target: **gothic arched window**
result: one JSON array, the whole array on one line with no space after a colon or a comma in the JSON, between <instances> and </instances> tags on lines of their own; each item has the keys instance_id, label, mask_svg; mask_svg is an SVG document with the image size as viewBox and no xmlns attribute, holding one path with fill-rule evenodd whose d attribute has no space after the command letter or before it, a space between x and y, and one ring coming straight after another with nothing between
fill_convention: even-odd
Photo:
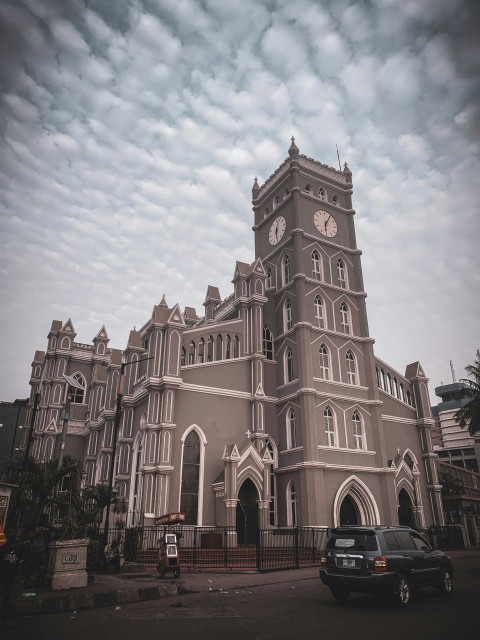
<instances>
[{"instance_id":1,"label":"gothic arched window","mask_svg":"<svg viewBox=\"0 0 480 640\"><path fill-rule=\"evenodd\" d=\"M340 303L341 328L344 333L350 333L350 323L349 310L345 302Z\"/></svg>"},{"instance_id":2,"label":"gothic arched window","mask_svg":"<svg viewBox=\"0 0 480 640\"><path fill-rule=\"evenodd\" d=\"M223 339L221 334L217 334L216 349L216 358L214 358L218 361L223 359Z\"/></svg>"},{"instance_id":3,"label":"gothic arched window","mask_svg":"<svg viewBox=\"0 0 480 640\"><path fill-rule=\"evenodd\" d=\"M327 406L324 411L324 422L325 438L325 442L326 446L331 447L335 447L335 427L334 416L331 408Z\"/></svg>"},{"instance_id":4,"label":"gothic arched window","mask_svg":"<svg viewBox=\"0 0 480 640\"><path fill-rule=\"evenodd\" d=\"M214 341L213 336L210 335L207 342L207 362L209 362L213 361L214 343Z\"/></svg>"},{"instance_id":5,"label":"gothic arched window","mask_svg":"<svg viewBox=\"0 0 480 640\"><path fill-rule=\"evenodd\" d=\"M293 481L289 483L287 490L287 503L288 507L287 512L287 524L292 527L296 527L298 523L297 516L297 495L295 483Z\"/></svg>"},{"instance_id":6,"label":"gothic arched window","mask_svg":"<svg viewBox=\"0 0 480 640\"><path fill-rule=\"evenodd\" d=\"M325 325L324 320L323 305L323 301L321 297L317 294L314 301L314 309L315 325L320 328L324 328Z\"/></svg>"},{"instance_id":7,"label":"gothic arched window","mask_svg":"<svg viewBox=\"0 0 480 640\"><path fill-rule=\"evenodd\" d=\"M285 354L285 381L286 383L290 382L294 380L293 357L292 349L288 348Z\"/></svg>"},{"instance_id":8,"label":"gothic arched window","mask_svg":"<svg viewBox=\"0 0 480 640\"><path fill-rule=\"evenodd\" d=\"M185 440L183 446L182 473L181 490L180 511L185 513L185 524L196 525L198 520L199 478L200 480L200 462L201 458L200 453L200 438L196 432L192 429Z\"/></svg>"},{"instance_id":9,"label":"gothic arched window","mask_svg":"<svg viewBox=\"0 0 480 640\"><path fill-rule=\"evenodd\" d=\"M296 418L294 409L290 409L287 413L286 431L287 449L291 449L296 448L297 444L296 429Z\"/></svg>"},{"instance_id":10,"label":"gothic arched window","mask_svg":"<svg viewBox=\"0 0 480 640\"><path fill-rule=\"evenodd\" d=\"M287 299L284 304L283 312L283 316L284 332L286 332L292 329L293 324L292 323L292 310L291 303L289 299Z\"/></svg>"},{"instance_id":11,"label":"gothic arched window","mask_svg":"<svg viewBox=\"0 0 480 640\"><path fill-rule=\"evenodd\" d=\"M72 387L70 388L71 398L71 402L76 404L80 404L84 403L86 383L84 376L80 373L75 373L72 378L83 388Z\"/></svg>"},{"instance_id":12,"label":"gothic arched window","mask_svg":"<svg viewBox=\"0 0 480 640\"><path fill-rule=\"evenodd\" d=\"M282 261L282 268L283 286L285 286L290 282L291 278L290 265L290 261L288 255L285 255Z\"/></svg>"},{"instance_id":13,"label":"gothic arched window","mask_svg":"<svg viewBox=\"0 0 480 640\"><path fill-rule=\"evenodd\" d=\"M312 253L312 270L313 278L317 280L322 280L322 268L320 255L318 251L314 250Z\"/></svg>"},{"instance_id":14,"label":"gothic arched window","mask_svg":"<svg viewBox=\"0 0 480 640\"><path fill-rule=\"evenodd\" d=\"M198 358L198 363L202 363L204 362L205 342L205 341L202 337L199 342L198 349L198 355L197 360Z\"/></svg>"},{"instance_id":15,"label":"gothic arched window","mask_svg":"<svg viewBox=\"0 0 480 640\"><path fill-rule=\"evenodd\" d=\"M347 276L345 264L342 258L337 259L337 273L339 285L342 288L348 288L347 281Z\"/></svg>"},{"instance_id":16,"label":"gothic arched window","mask_svg":"<svg viewBox=\"0 0 480 640\"><path fill-rule=\"evenodd\" d=\"M356 367L355 358L352 352L349 349L346 354L347 376L348 383L352 385L357 385L356 378Z\"/></svg>"},{"instance_id":17,"label":"gothic arched window","mask_svg":"<svg viewBox=\"0 0 480 640\"><path fill-rule=\"evenodd\" d=\"M269 325L265 325L263 329L263 352L267 359L268 360L273 360L273 335L268 326Z\"/></svg>"},{"instance_id":18,"label":"gothic arched window","mask_svg":"<svg viewBox=\"0 0 480 640\"><path fill-rule=\"evenodd\" d=\"M331 379L330 378L329 369L329 353L327 348L325 344L322 344L319 349L320 378L327 380Z\"/></svg>"},{"instance_id":19,"label":"gothic arched window","mask_svg":"<svg viewBox=\"0 0 480 640\"><path fill-rule=\"evenodd\" d=\"M355 449L364 449L363 442L363 431L361 418L358 412L356 410L353 414L352 419L354 446Z\"/></svg>"},{"instance_id":20,"label":"gothic arched window","mask_svg":"<svg viewBox=\"0 0 480 640\"><path fill-rule=\"evenodd\" d=\"M188 364L191 365L195 364L196 352L196 346L194 341L192 341L189 346L188 359Z\"/></svg>"},{"instance_id":21,"label":"gothic arched window","mask_svg":"<svg viewBox=\"0 0 480 640\"><path fill-rule=\"evenodd\" d=\"M267 271L266 286L267 290L268 288L272 288L272 272L271 268L268 268Z\"/></svg>"}]
</instances>

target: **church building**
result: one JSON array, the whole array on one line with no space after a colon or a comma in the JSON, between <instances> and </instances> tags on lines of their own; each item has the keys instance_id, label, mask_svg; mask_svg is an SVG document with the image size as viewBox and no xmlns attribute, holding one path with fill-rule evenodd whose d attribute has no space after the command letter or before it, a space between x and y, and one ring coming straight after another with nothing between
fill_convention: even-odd
<instances>
[{"instance_id":1,"label":"church building","mask_svg":"<svg viewBox=\"0 0 480 640\"><path fill-rule=\"evenodd\" d=\"M46 351L37 351L32 364L30 412L36 392L39 396L32 452L39 461L59 456L67 385L64 373L78 382L72 390L65 453L85 460L85 485L108 484L112 463L114 487L128 500L128 525L153 524L156 518L169 512L185 512L187 524L261 527L328 526L343 524L409 524L420 528L443 523L441 497L430 433L433 424L426 377L420 362L408 364L403 375L375 356L373 339L369 335L360 251L356 245L351 173L346 163L342 172L301 154L293 138L287 157L261 187L255 178L252 191L255 256L251 264L237 262L233 267L233 291L224 299L215 285L207 286L202 317L191 307L169 306L164 296L139 330L131 330L124 351L109 347L108 331L103 326L90 344L77 343L73 321L52 321ZM118 434L114 433L117 397L122 406Z\"/></svg>"}]
</instances>

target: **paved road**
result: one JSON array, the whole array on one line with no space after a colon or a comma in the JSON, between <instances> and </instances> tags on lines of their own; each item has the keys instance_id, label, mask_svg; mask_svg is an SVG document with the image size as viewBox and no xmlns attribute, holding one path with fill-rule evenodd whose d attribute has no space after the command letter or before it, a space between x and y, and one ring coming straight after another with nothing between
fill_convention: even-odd
<instances>
[{"instance_id":1,"label":"paved road","mask_svg":"<svg viewBox=\"0 0 480 640\"><path fill-rule=\"evenodd\" d=\"M448 599L442 598L433 588L419 592L408 611L398 611L388 604L366 596L353 596L346 606L336 604L318 578L221 592L208 592L122 606L80 611L76 613L46 615L15 619L15 628L1 633L1 639L30 640L100 640L113 638L117 640L155 639L234 640L287 640L309 638L328 640L384 638L388 640L461 640L478 637L480 625L480 559L465 559L456 561L455 595Z\"/></svg>"}]
</instances>

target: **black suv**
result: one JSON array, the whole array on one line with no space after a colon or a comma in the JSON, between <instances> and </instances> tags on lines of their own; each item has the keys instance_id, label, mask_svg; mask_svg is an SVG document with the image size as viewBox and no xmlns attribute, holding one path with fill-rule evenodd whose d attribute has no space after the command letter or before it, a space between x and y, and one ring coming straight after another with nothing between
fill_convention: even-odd
<instances>
[{"instance_id":1,"label":"black suv","mask_svg":"<svg viewBox=\"0 0 480 640\"><path fill-rule=\"evenodd\" d=\"M413 589L432 585L445 595L450 595L453 590L453 578L454 568L450 557L441 551L433 549L421 535L407 526L343 526L332 529L325 550L321 556L320 578L324 584L330 588L333 596L338 602L346 602L351 592L389 594L399 608L406 608L410 603Z\"/></svg>"}]
</instances>

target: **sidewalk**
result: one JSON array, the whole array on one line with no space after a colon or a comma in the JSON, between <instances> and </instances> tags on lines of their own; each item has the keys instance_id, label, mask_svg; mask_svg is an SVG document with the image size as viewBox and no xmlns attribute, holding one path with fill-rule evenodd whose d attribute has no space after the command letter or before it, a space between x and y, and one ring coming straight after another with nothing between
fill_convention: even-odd
<instances>
[{"instance_id":1,"label":"sidewalk","mask_svg":"<svg viewBox=\"0 0 480 640\"><path fill-rule=\"evenodd\" d=\"M145 568L140 565L126 565L120 574L113 575L99 574L95 576L94 584L85 587L60 591L52 591L46 588L34 589L22 589L22 585L16 585L13 601L13 615L35 615L43 613L65 612L104 606L119 606L123 604L176 596L194 592L200 592L238 590L265 585L293 582L311 578L318 578L318 567L312 567L265 573L260 573L251 570L245 571L212 570L182 571L180 578L176 580L169 574L162 580L157 579L153 568ZM448 551L454 561L471 557L480 558L480 551L476 549Z\"/></svg>"}]
</instances>

